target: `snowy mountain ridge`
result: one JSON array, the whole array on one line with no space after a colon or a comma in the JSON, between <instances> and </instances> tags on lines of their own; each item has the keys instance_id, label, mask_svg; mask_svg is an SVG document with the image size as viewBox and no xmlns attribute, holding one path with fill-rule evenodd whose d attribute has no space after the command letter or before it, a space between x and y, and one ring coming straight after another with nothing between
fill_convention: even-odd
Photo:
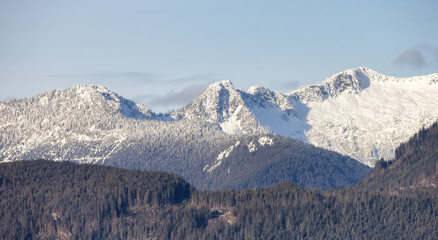
<instances>
[{"instance_id":1,"label":"snowy mountain ridge","mask_svg":"<svg viewBox=\"0 0 438 240\"><path fill-rule=\"evenodd\" d=\"M438 74L405 78L399 78L383 75L371 69L362 67L347 70L332 76L317 84L306 86L285 94L272 91L264 87L255 86L246 91L236 89L230 81L226 80L211 84L204 93L186 106L176 111L164 114L156 114L147 107L123 98L103 87L95 85L76 86L70 89L53 90L27 99L15 100L8 103L0 103L0 161L34 158L87 160L89 162L102 162L110 158L137 139L144 138L151 143L157 139L165 143L170 136L189 136L195 131L207 138L221 139L236 136L269 134L270 133L289 137L350 156L370 166L381 157L388 159L392 158L395 148L420 129L430 125L438 119ZM54 146L61 147L54 151Z\"/></svg>"},{"instance_id":2,"label":"snowy mountain ridge","mask_svg":"<svg viewBox=\"0 0 438 240\"><path fill-rule=\"evenodd\" d=\"M347 70L332 76L317 84L306 86L285 94L275 92L263 87L252 87L247 91L235 89L231 82L223 81L213 84L199 97L190 104L178 111L178 116L188 116L195 115L203 117L209 122L220 125L223 132L230 134L257 134L272 133L290 137L350 156L372 167L375 161L381 158L389 159L393 157L395 148L401 143L405 141L422 127L426 127L438 120L438 74L405 78L400 78L384 75L366 67L360 67Z\"/></svg>"},{"instance_id":3,"label":"snowy mountain ridge","mask_svg":"<svg viewBox=\"0 0 438 240\"><path fill-rule=\"evenodd\" d=\"M289 95L294 96L299 100L304 103L312 101L321 101L326 99L330 97L336 97L342 93L346 92L350 94L357 94L370 85L370 79L372 76L376 76L380 78L385 76L380 74L370 69L366 68L357 68L353 69L350 69L340 73L334 75L326 79L322 83L306 86L301 88L288 94Z\"/></svg>"}]
</instances>

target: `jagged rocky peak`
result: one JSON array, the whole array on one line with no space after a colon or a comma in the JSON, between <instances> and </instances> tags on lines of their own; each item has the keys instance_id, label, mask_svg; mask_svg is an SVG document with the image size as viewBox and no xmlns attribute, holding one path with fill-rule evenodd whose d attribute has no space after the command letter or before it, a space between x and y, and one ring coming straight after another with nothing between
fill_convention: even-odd
<instances>
[{"instance_id":1,"label":"jagged rocky peak","mask_svg":"<svg viewBox=\"0 0 438 240\"><path fill-rule=\"evenodd\" d=\"M246 93L252 96L247 100L248 105L252 107L257 106L261 107L276 106L280 108L282 110L289 110L294 109L293 105L291 101L287 95L277 92L271 90L267 88L258 86L252 86Z\"/></svg>"},{"instance_id":2,"label":"jagged rocky peak","mask_svg":"<svg viewBox=\"0 0 438 240\"><path fill-rule=\"evenodd\" d=\"M136 103L130 100L124 98L102 86L98 85L80 85L72 88L79 93L83 94L88 94L95 95L97 94L101 96L99 100L108 101L113 102L118 112L122 113L125 117L129 118L140 119L149 119L156 115L147 107L141 104ZM87 96L83 95L81 96Z\"/></svg>"},{"instance_id":3,"label":"jagged rocky peak","mask_svg":"<svg viewBox=\"0 0 438 240\"><path fill-rule=\"evenodd\" d=\"M208 86L210 87L207 88L214 88L221 87L229 89L234 89L234 86L230 80L221 80L221 81L214 83Z\"/></svg>"},{"instance_id":4,"label":"jagged rocky peak","mask_svg":"<svg viewBox=\"0 0 438 240\"><path fill-rule=\"evenodd\" d=\"M253 86L249 88L247 92L248 93L252 95L270 95L271 93L271 92L268 88L260 86Z\"/></svg>"},{"instance_id":5,"label":"jagged rocky peak","mask_svg":"<svg viewBox=\"0 0 438 240\"><path fill-rule=\"evenodd\" d=\"M200 97L207 96L213 96L225 93L225 92L234 91L235 91L234 87L231 81L229 80L223 80L209 85L206 90Z\"/></svg>"},{"instance_id":6,"label":"jagged rocky peak","mask_svg":"<svg viewBox=\"0 0 438 240\"><path fill-rule=\"evenodd\" d=\"M343 92L346 92L354 94L359 92L366 88L370 86L370 78L369 76L372 70L367 68L361 67L357 68L349 69L343 72L334 75L324 81L323 84L327 86L328 92L330 96L336 96Z\"/></svg>"},{"instance_id":7,"label":"jagged rocky peak","mask_svg":"<svg viewBox=\"0 0 438 240\"><path fill-rule=\"evenodd\" d=\"M79 92L85 92L87 91L91 93L99 93L106 94L117 95L106 88L106 87L99 85L89 84L91 85L77 85L72 87L71 90Z\"/></svg>"},{"instance_id":8,"label":"jagged rocky peak","mask_svg":"<svg viewBox=\"0 0 438 240\"><path fill-rule=\"evenodd\" d=\"M175 119L189 119L200 118L206 121L220 126L223 132L231 134L245 134L266 132L265 128L257 120L254 115L248 107L248 103L251 99L249 94L239 89L235 89L231 82L227 80L224 80L210 85L204 93L185 107L179 110L173 117Z\"/></svg>"},{"instance_id":9,"label":"jagged rocky peak","mask_svg":"<svg viewBox=\"0 0 438 240\"><path fill-rule=\"evenodd\" d=\"M106 88L98 85L78 85L71 88L51 90L31 98L32 99L38 99L40 103L44 105L49 103L49 101L67 101L73 99L75 99L79 104L84 103L88 104L93 105L99 102L107 100L119 102L121 98L116 94L110 91Z\"/></svg>"},{"instance_id":10,"label":"jagged rocky peak","mask_svg":"<svg viewBox=\"0 0 438 240\"><path fill-rule=\"evenodd\" d=\"M208 87L204 93L193 101L192 103L206 105L206 108L207 107L218 104L223 106L229 104L230 98L235 98L240 96L240 91L236 90L230 80L223 80L218 82L217 82L210 85Z\"/></svg>"},{"instance_id":11,"label":"jagged rocky peak","mask_svg":"<svg viewBox=\"0 0 438 240\"><path fill-rule=\"evenodd\" d=\"M71 91L74 91L80 98L84 98L89 99L91 96L96 97L105 97L100 99L104 100L107 100L112 101L119 102L124 99L115 93L102 86L98 85L77 85L72 88Z\"/></svg>"},{"instance_id":12,"label":"jagged rocky peak","mask_svg":"<svg viewBox=\"0 0 438 240\"><path fill-rule=\"evenodd\" d=\"M244 104L240 91L235 89L231 81L227 80L223 80L209 85L205 92L200 96L193 101L188 105L180 110L179 114L184 116L186 118L199 117L203 118L208 121L217 123L222 122L232 114L237 106Z\"/></svg>"},{"instance_id":13,"label":"jagged rocky peak","mask_svg":"<svg viewBox=\"0 0 438 240\"><path fill-rule=\"evenodd\" d=\"M264 102L275 102L275 93L270 90L267 88L259 86L252 86L246 93L252 96L248 99L253 100L249 102L254 102L255 104L259 104L263 105Z\"/></svg>"},{"instance_id":14,"label":"jagged rocky peak","mask_svg":"<svg viewBox=\"0 0 438 240\"><path fill-rule=\"evenodd\" d=\"M359 68L354 68L335 74L330 77L325 79L323 82L316 84L305 86L288 94L293 96L297 99L305 103L309 102L322 101L328 98L332 97L336 97L343 93L356 94L369 87L371 82L380 80L383 81L390 77L388 77L373 70L365 67L357 67Z\"/></svg>"}]
</instances>

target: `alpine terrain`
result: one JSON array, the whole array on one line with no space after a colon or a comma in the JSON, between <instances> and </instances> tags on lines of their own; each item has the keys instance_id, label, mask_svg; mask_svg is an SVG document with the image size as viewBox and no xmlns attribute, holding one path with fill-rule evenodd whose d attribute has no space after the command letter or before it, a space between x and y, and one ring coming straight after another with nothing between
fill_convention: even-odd
<instances>
[{"instance_id":1,"label":"alpine terrain","mask_svg":"<svg viewBox=\"0 0 438 240\"><path fill-rule=\"evenodd\" d=\"M371 166L380 158L390 159L394 157L395 148L421 128L429 126L438 119L438 109L435 101L438 97L438 74L407 78L399 78L382 75L368 68L355 68L334 75L318 84L307 86L285 94L271 91L262 87L252 87L247 91L236 89L230 81L223 81L210 85L204 93L186 106L176 111L162 114L155 113L145 106L132 102L100 86L78 86L68 89L54 90L26 99L14 100L8 103L0 103L0 161L31 160L35 159L68 160L83 163L95 163L135 169L168 171L178 173L199 189L238 188L264 186L286 180L294 181L303 186L318 188L340 187L359 181L370 169L359 163Z\"/></svg>"},{"instance_id":2,"label":"alpine terrain","mask_svg":"<svg viewBox=\"0 0 438 240\"><path fill-rule=\"evenodd\" d=\"M233 134L271 133L286 136L306 142L350 156L367 165L374 166L375 162L381 158L390 159L394 157L395 148L423 127L429 126L438 119L438 74L406 78L398 78L384 75L368 68L354 68L334 75L317 84L304 87L286 94L271 91L262 87L252 87L246 92L239 89L235 89L230 81L224 81L211 85L204 94L172 115L176 119L200 117L209 122L219 125L223 132Z\"/></svg>"}]
</instances>

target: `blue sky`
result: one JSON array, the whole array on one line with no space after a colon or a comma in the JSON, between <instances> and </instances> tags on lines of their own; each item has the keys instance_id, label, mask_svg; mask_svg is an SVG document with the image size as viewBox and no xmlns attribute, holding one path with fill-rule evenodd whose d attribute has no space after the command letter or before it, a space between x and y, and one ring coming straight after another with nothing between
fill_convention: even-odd
<instances>
[{"instance_id":1,"label":"blue sky","mask_svg":"<svg viewBox=\"0 0 438 240\"><path fill-rule=\"evenodd\" d=\"M0 100L5 101L15 98L29 97L50 89L65 88L80 84L100 84L125 97L144 104L159 112L180 107L201 93L210 83L224 79L230 79L236 88L246 89L254 85L264 86L280 92L288 92L300 86L319 82L333 74L353 67L366 66L384 74L403 77L438 72L438 1L335 1L227 1L168 1L164 0L138 1L66 1L52 0L26 1L18 0L10 1L0 1Z\"/></svg>"}]
</instances>

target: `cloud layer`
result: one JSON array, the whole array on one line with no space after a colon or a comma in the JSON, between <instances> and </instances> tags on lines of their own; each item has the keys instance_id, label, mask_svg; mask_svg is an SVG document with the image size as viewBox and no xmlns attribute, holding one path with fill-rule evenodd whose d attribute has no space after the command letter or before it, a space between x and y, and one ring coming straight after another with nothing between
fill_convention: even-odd
<instances>
[{"instance_id":1,"label":"cloud layer","mask_svg":"<svg viewBox=\"0 0 438 240\"><path fill-rule=\"evenodd\" d=\"M188 103L198 96L202 94L206 89L208 86L208 84L194 84L196 85L191 85L184 88L181 91L177 92L173 91L173 90L169 92L164 96L157 97L151 100L150 103L154 105L161 106L179 105Z\"/></svg>"},{"instance_id":2,"label":"cloud layer","mask_svg":"<svg viewBox=\"0 0 438 240\"><path fill-rule=\"evenodd\" d=\"M297 87L301 86L301 85L300 81L296 80L293 80L289 81L273 81L269 84L272 86L278 90L278 91L283 92L289 92L296 89Z\"/></svg>"},{"instance_id":3,"label":"cloud layer","mask_svg":"<svg viewBox=\"0 0 438 240\"><path fill-rule=\"evenodd\" d=\"M428 44L420 44L406 50L402 53L394 60L394 64L404 68L404 67L413 68L419 70L429 67L438 67L438 48L435 47Z\"/></svg>"}]
</instances>

